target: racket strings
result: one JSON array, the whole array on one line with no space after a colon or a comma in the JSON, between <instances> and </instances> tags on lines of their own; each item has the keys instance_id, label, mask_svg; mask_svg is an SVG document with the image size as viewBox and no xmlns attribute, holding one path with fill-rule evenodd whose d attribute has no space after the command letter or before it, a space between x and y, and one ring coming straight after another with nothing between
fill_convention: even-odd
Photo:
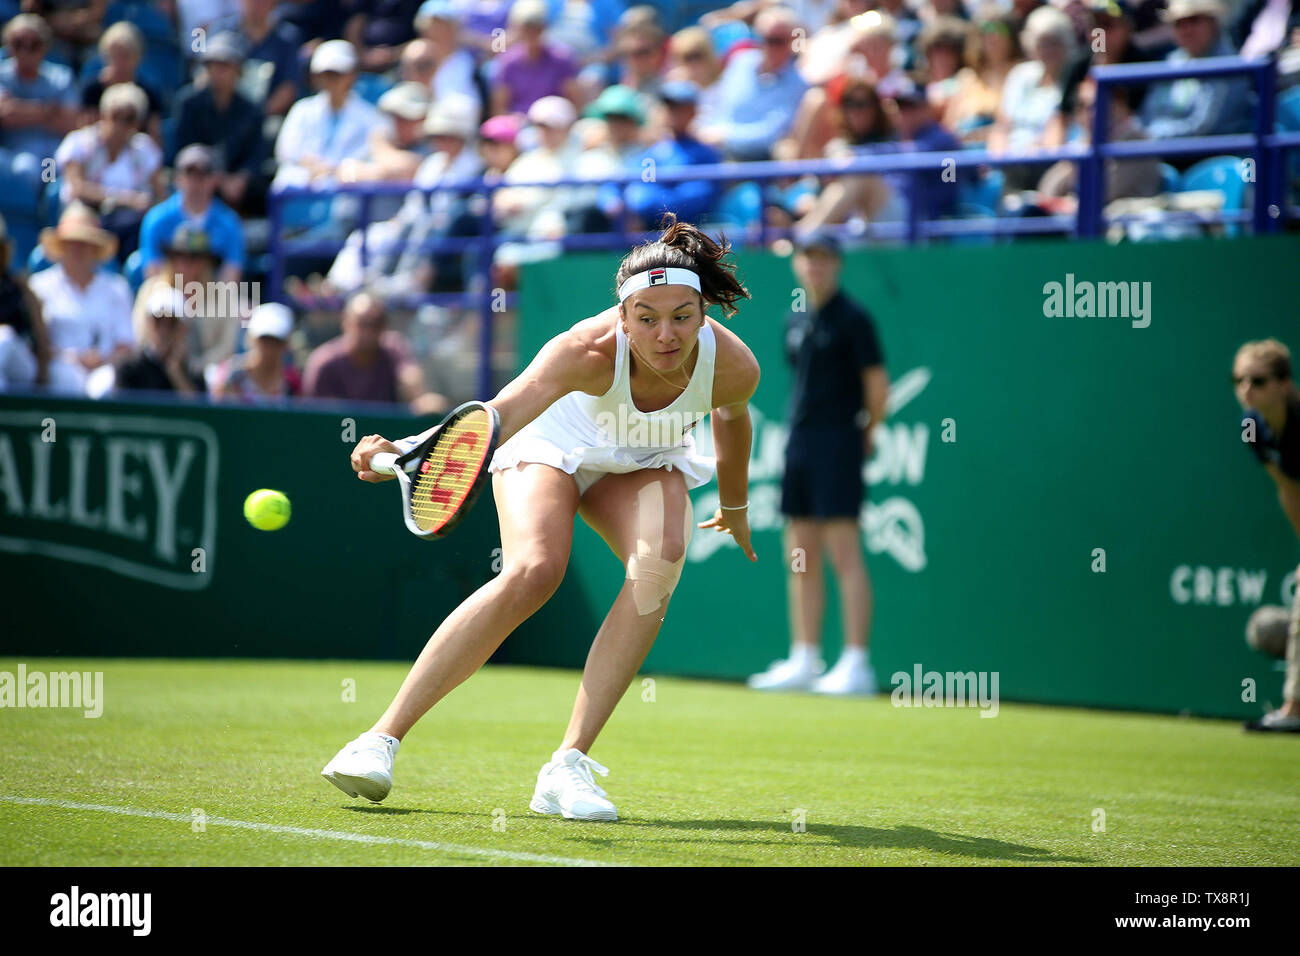
<instances>
[{"instance_id":1,"label":"racket strings","mask_svg":"<svg viewBox=\"0 0 1300 956\"><path fill-rule=\"evenodd\" d=\"M421 530L436 530L453 517L472 492L486 463L492 428L485 412L475 411L444 427L420 467L413 483L411 498L411 512Z\"/></svg>"}]
</instances>

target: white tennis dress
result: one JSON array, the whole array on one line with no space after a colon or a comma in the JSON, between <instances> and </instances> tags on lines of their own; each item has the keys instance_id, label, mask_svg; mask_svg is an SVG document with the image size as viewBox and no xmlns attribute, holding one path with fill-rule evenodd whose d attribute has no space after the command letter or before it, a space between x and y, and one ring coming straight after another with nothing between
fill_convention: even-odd
<instances>
[{"instance_id":1,"label":"white tennis dress","mask_svg":"<svg viewBox=\"0 0 1300 956\"><path fill-rule=\"evenodd\" d=\"M716 470L716 458L698 454L691 428L711 412L717 339L707 321L698 332L699 354L689 385L667 408L647 413L636 409L630 393L629 341L620 324L616 326L615 379L606 393L597 397L580 391L570 392L553 403L537 418L497 448L489 470L495 473L525 462L545 463L575 476L581 496L602 476L656 468L681 469L688 490L709 482Z\"/></svg>"}]
</instances>

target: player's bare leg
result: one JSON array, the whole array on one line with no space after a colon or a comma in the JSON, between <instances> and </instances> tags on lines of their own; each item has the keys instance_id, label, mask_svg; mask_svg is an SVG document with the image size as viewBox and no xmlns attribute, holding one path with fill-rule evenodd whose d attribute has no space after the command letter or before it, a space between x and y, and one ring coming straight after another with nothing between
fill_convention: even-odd
<instances>
[{"instance_id":1,"label":"player's bare leg","mask_svg":"<svg viewBox=\"0 0 1300 956\"><path fill-rule=\"evenodd\" d=\"M561 749L575 748L586 754L636 675L662 627L672 590L653 581L626 580L598 631L585 664L582 681ZM681 472L656 469L621 475L608 475L592 486L582 500L580 514L606 541L625 567L634 555L644 555L651 570L683 560L694 516Z\"/></svg>"},{"instance_id":2,"label":"player's bare leg","mask_svg":"<svg viewBox=\"0 0 1300 956\"><path fill-rule=\"evenodd\" d=\"M480 668L514 629L544 605L561 583L569 560L574 517L578 506L577 487L572 477L545 464L527 464L493 474L493 489L498 511L502 549L502 572L481 587L445 619L429 640L390 706L372 729L401 739L430 708Z\"/></svg>"}]
</instances>

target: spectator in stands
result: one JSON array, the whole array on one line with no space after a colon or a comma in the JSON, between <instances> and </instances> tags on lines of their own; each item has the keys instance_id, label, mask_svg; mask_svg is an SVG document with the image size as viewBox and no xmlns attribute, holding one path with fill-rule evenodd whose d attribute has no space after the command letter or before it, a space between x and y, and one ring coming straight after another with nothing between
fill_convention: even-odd
<instances>
[{"instance_id":1,"label":"spectator in stands","mask_svg":"<svg viewBox=\"0 0 1300 956\"><path fill-rule=\"evenodd\" d=\"M325 187L333 184L338 166L346 159L364 156L371 131L388 124L382 114L353 90L356 78L357 58L352 45L345 40L331 40L318 45L311 59L311 73L321 92L296 102L287 115L276 140L275 157L279 167L271 187L311 185Z\"/></svg>"},{"instance_id":2,"label":"spectator in stands","mask_svg":"<svg viewBox=\"0 0 1300 956\"><path fill-rule=\"evenodd\" d=\"M65 205L77 200L98 210L102 224L118 238L117 252L119 261L124 261L136 248L140 224L146 212L163 193L162 155L158 145L138 127L147 118L148 100L142 89L129 82L110 87L101 97L99 122L70 132L53 155L62 178L61 200Z\"/></svg>"},{"instance_id":3,"label":"spectator in stands","mask_svg":"<svg viewBox=\"0 0 1300 956\"><path fill-rule=\"evenodd\" d=\"M1134 27L1133 11L1127 0L1087 0L1094 27L1103 31L1098 49L1094 51L1092 42L1081 45L1063 76L1061 104L1047 136L1047 143L1055 145L1066 142L1066 131L1075 117L1078 109L1077 90L1094 64L1115 64L1148 62L1162 57L1133 43ZM1140 111L1146 89L1145 85L1127 85L1119 88L1127 90L1127 104L1134 113Z\"/></svg>"},{"instance_id":4,"label":"spectator in stands","mask_svg":"<svg viewBox=\"0 0 1300 956\"><path fill-rule=\"evenodd\" d=\"M502 179L508 169L518 157L519 152L516 142L524 122L515 114L504 114L487 119L479 128L479 152L483 165L483 178L488 182L496 182Z\"/></svg>"},{"instance_id":5,"label":"spectator in stands","mask_svg":"<svg viewBox=\"0 0 1300 956\"><path fill-rule=\"evenodd\" d=\"M50 27L39 16L20 13L5 25L2 35L8 57L0 63L0 179L33 198L33 206L45 184L45 161L53 155L64 135L77 126L77 92L71 70L66 66L45 61L51 39Z\"/></svg>"},{"instance_id":6,"label":"spectator in stands","mask_svg":"<svg viewBox=\"0 0 1300 956\"><path fill-rule=\"evenodd\" d=\"M287 342L294 325L293 313L284 305L272 302L259 305L250 314L246 331L247 350L221 364L214 376L212 393L216 398L260 404L278 401L301 394L302 382L300 373L288 358Z\"/></svg>"},{"instance_id":7,"label":"spectator in stands","mask_svg":"<svg viewBox=\"0 0 1300 956\"><path fill-rule=\"evenodd\" d=\"M0 392L23 389L47 383L51 348L39 303L23 278L13 275L10 270L13 247L4 219L0 216Z\"/></svg>"},{"instance_id":8,"label":"spectator in stands","mask_svg":"<svg viewBox=\"0 0 1300 956\"><path fill-rule=\"evenodd\" d=\"M549 96L538 100L529 108L528 119L540 136L539 145L522 153L508 169L504 178L506 182L547 182L569 177L576 169L577 151L569 135L576 116L572 103L563 97ZM504 236L517 238L554 239L564 235L563 191L540 186L506 186L493 193L493 211Z\"/></svg>"},{"instance_id":9,"label":"spectator in stands","mask_svg":"<svg viewBox=\"0 0 1300 956\"><path fill-rule=\"evenodd\" d=\"M482 96L476 76L478 64L473 52L461 45L456 5L451 0L426 0L419 8L415 20L415 26L421 37L406 46L402 54L402 62L408 62L407 52L418 43L417 54L428 61L427 67L420 63L423 72L429 72L427 82L436 101L451 93L469 97L481 106Z\"/></svg>"},{"instance_id":10,"label":"spectator in stands","mask_svg":"<svg viewBox=\"0 0 1300 956\"><path fill-rule=\"evenodd\" d=\"M921 219L932 219L951 214L957 202L956 182L946 182L937 170L916 174L911 184L907 173L842 177L829 183L818 196L811 209L798 223L799 233L807 233L827 224L842 222L855 213L869 220L896 220L908 217L908 193L918 205L917 216ZM961 148L955 137L938 123L936 112L922 88L910 82L907 86L900 86L884 103L898 142L876 145L872 151L937 152L955 152Z\"/></svg>"},{"instance_id":11,"label":"spectator in stands","mask_svg":"<svg viewBox=\"0 0 1300 956\"><path fill-rule=\"evenodd\" d=\"M635 90L642 98L643 109L647 112L653 105L662 81L667 57L666 36L658 24L635 24L619 29L615 40L618 65L617 84Z\"/></svg>"},{"instance_id":12,"label":"spectator in stands","mask_svg":"<svg viewBox=\"0 0 1300 956\"><path fill-rule=\"evenodd\" d=\"M581 96L575 79L579 68L567 50L544 41L543 37L547 19L546 4L541 0L515 0L510 9L509 22L511 30L517 38L496 61L495 77L492 89L492 113L526 112L536 100L550 96L562 96L576 103Z\"/></svg>"},{"instance_id":13,"label":"spectator in stands","mask_svg":"<svg viewBox=\"0 0 1300 956\"><path fill-rule=\"evenodd\" d=\"M215 29L220 33L229 31L238 36L247 69L260 72L269 69L269 77L265 78L261 101L256 104L266 116L284 116L304 89L298 52L303 44L303 36L296 26L276 17L274 0L239 0L240 16L220 22Z\"/></svg>"},{"instance_id":14,"label":"spectator in stands","mask_svg":"<svg viewBox=\"0 0 1300 956\"><path fill-rule=\"evenodd\" d=\"M26 14L38 17L47 23L52 36L67 62L76 63L82 60L84 50L96 43L103 31L103 20L108 5L107 0L23 0L22 9Z\"/></svg>"},{"instance_id":15,"label":"spectator in stands","mask_svg":"<svg viewBox=\"0 0 1300 956\"><path fill-rule=\"evenodd\" d=\"M696 105L697 122L702 126L709 125L717 109L717 100L720 93L719 81L723 70L723 63L715 51L708 31L697 26L686 28L674 34L669 44L669 64L665 76L665 81L688 81L694 83L699 89Z\"/></svg>"},{"instance_id":16,"label":"spectator in stands","mask_svg":"<svg viewBox=\"0 0 1300 956\"><path fill-rule=\"evenodd\" d=\"M833 695L869 695L877 691L868 657L873 598L870 580L863 558L860 519L865 492L862 471L872 452L873 430L885 419L890 381L873 318L839 288L842 259L839 243L830 235L815 233L800 240L792 264L801 289L806 290L809 308L789 312L785 324L785 351L793 373L788 418L790 431L781 491L781 511L786 517L785 550L804 559L793 566L788 581L791 635L791 656L749 679L749 686L763 690L807 689ZM838 664L823 676L820 653L825 595L822 554L829 557L840 590L843 647Z\"/></svg>"},{"instance_id":17,"label":"spectator in stands","mask_svg":"<svg viewBox=\"0 0 1300 956\"><path fill-rule=\"evenodd\" d=\"M1004 83L998 116L988 137L988 149L995 154L1027 155L1048 147L1049 126L1061 103L1061 82L1066 64L1074 53L1075 31L1070 18L1056 8L1044 6L1034 10L1028 17L1021 39L1023 47L1032 58L1012 68ZM1041 163L1003 167L1007 184L1010 189L1024 189L1036 184L1044 171Z\"/></svg>"},{"instance_id":18,"label":"spectator in stands","mask_svg":"<svg viewBox=\"0 0 1300 956\"><path fill-rule=\"evenodd\" d=\"M1276 485L1280 505L1295 534L1300 537L1300 394L1293 379L1291 354L1285 345L1275 339L1244 343L1234 358L1232 374L1236 396L1245 413L1240 433L1243 440ZM1297 585L1290 615L1273 615L1273 626L1248 632L1248 639L1255 648L1287 659L1282 707L1244 725L1251 731L1300 732L1300 569L1297 569ZM1289 626L1283 623L1289 617Z\"/></svg>"},{"instance_id":19,"label":"spectator in stands","mask_svg":"<svg viewBox=\"0 0 1300 956\"><path fill-rule=\"evenodd\" d=\"M139 346L116 364L115 389L126 391L144 390L172 392L187 395L204 394L206 390L203 377L191 369L187 354L189 337L184 296L177 290L160 285L154 289L144 307L145 319L145 334Z\"/></svg>"},{"instance_id":20,"label":"spectator in stands","mask_svg":"<svg viewBox=\"0 0 1300 956\"><path fill-rule=\"evenodd\" d=\"M176 190L168 199L150 209L142 222L140 239L141 261L147 275L157 275L164 266L164 246L175 236L177 228L184 223L195 224L208 237L214 253L220 257L222 264L218 278L224 281L239 281L245 264L245 246L242 222L234 211L215 195L219 172L216 155L210 147L192 143L178 153L176 160L175 174Z\"/></svg>"},{"instance_id":21,"label":"spectator in stands","mask_svg":"<svg viewBox=\"0 0 1300 956\"><path fill-rule=\"evenodd\" d=\"M977 35L973 36L967 50L966 65L957 75L957 87L945 110L942 123L967 144L978 145L987 139L997 116L1005 81L1009 73L1023 58L1019 43L1019 34L1013 17L994 4L981 7L976 23Z\"/></svg>"},{"instance_id":22,"label":"spectator in stands","mask_svg":"<svg viewBox=\"0 0 1300 956\"><path fill-rule=\"evenodd\" d=\"M90 82L81 91L81 125L90 125L98 118L99 106L103 94L109 87L121 83L133 83L143 90L148 101L148 116L142 127L156 142L161 143L161 124L162 102L156 92L138 78L137 73L144 51L144 39L138 28L127 21L118 21L109 26L99 40L98 53L103 65Z\"/></svg>"},{"instance_id":23,"label":"spectator in stands","mask_svg":"<svg viewBox=\"0 0 1300 956\"><path fill-rule=\"evenodd\" d=\"M883 20L878 11L874 19L865 16L873 4L868 0L840 0L829 21L819 29L811 30L798 61L798 67L801 74L810 87L817 87L825 84L834 76L844 70L851 48L859 39L859 28L868 21Z\"/></svg>"},{"instance_id":24,"label":"spectator in stands","mask_svg":"<svg viewBox=\"0 0 1300 956\"><path fill-rule=\"evenodd\" d=\"M720 80L718 111L711 124L698 129L697 136L703 142L719 149L729 158L739 160L770 159L772 145L788 132L807 86L795 67L792 45L797 24L788 8L776 6L763 9L754 20L763 48L742 50L732 56Z\"/></svg>"},{"instance_id":25,"label":"spectator in stands","mask_svg":"<svg viewBox=\"0 0 1300 956\"><path fill-rule=\"evenodd\" d=\"M1152 84L1142 107L1142 121L1153 139L1230 134L1249 131L1251 121L1251 80L1245 76L1206 80L1190 79ZM1177 48L1166 57L1166 62L1180 64L1204 57L1233 55L1236 51L1221 28L1224 12L1219 0L1171 0L1163 18L1173 25Z\"/></svg>"},{"instance_id":26,"label":"spectator in stands","mask_svg":"<svg viewBox=\"0 0 1300 956\"><path fill-rule=\"evenodd\" d=\"M345 159L339 166L338 173L341 182L411 182L421 163L430 153L424 127L431 103L430 88L417 83L403 82L384 93L378 103L379 111L389 119L388 125L374 128L370 134L367 153L363 157ZM378 218L391 214L383 212L382 205L392 197L378 197L372 201L371 216Z\"/></svg>"},{"instance_id":27,"label":"spectator in stands","mask_svg":"<svg viewBox=\"0 0 1300 956\"><path fill-rule=\"evenodd\" d=\"M642 155L653 162L656 173L690 166L722 163L722 156L716 149L699 141L692 133L700 91L696 85L686 80L662 84L659 95L667 112L669 133ZM660 222L665 212L673 210L681 221L697 222L712 211L721 193L722 185L715 181L688 180L671 183L656 180L630 183L626 193L627 205L638 221L649 228Z\"/></svg>"},{"instance_id":28,"label":"spectator in stands","mask_svg":"<svg viewBox=\"0 0 1300 956\"><path fill-rule=\"evenodd\" d=\"M927 96L941 118L945 117L948 104L955 95L960 85L957 75L963 64L965 53L972 31L968 22L955 16L942 16L934 19L924 27L918 37L917 43L923 58Z\"/></svg>"},{"instance_id":29,"label":"spectator in stands","mask_svg":"<svg viewBox=\"0 0 1300 956\"><path fill-rule=\"evenodd\" d=\"M434 45L428 40L421 37L413 40L404 47L399 57L398 72L398 82L418 82L432 91L439 64L436 58Z\"/></svg>"},{"instance_id":30,"label":"spectator in stands","mask_svg":"<svg viewBox=\"0 0 1300 956\"><path fill-rule=\"evenodd\" d=\"M303 383L303 394L310 397L408 404L416 414L436 414L448 409L447 399L426 389L423 373L404 337L394 330L388 330L384 303L368 292L360 292L351 297L343 310L341 335L319 346L308 358Z\"/></svg>"},{"instance_id":31,"label":"spectator in stands","mask_svg":"<svg viewBox=\"0 0 1300 956\"><path fill-rule=\"evenodd\" d=\"M905 0L879 0L871 5L881 16L892 18L894 27L895 40L904 52L912 50L916 39L922 28L922 23ZM881 96L888 96L886 89L881 89ZM877 78L877 87L881 81ZM908 64L898 64L903 67Z\"/></svg>"},{"instance_id":32,"label":"spectator in stands","mask_svg":"<svg viewBox=\"0 0 1300 956\"><path fill-rule=\"evenodd\" d=\"M262 116L259 108L238 91L244 55L241 41L233 33L220 33L210 39L202 56L203 82L182 91L173 107L176 124L173 148L194 144L210 146L215 149L214 165L218 170L217 189L224 201L239 211L259 211L264 200L266 183L260 167L263 159ZM171 155L168 165L174 165L178 159Z\"/></svg>"},{"instance_id":33,"label":"spectator in stands","mask_svg":"<svg viewBox=\"0 0 1300 956\"><path fill-rule=\"evenodd\" d=\"M1160 162L1154 157L1124 160L1106 159L1106 203L1118 199L1156 196L1161 192L1162 178ZM1060 161L1048 169L1037 188L1041 196L1057 198L1057 202L1039 205L1053 213L1073 214L1077 208L1077 164L1067 161ZM1108 142L1147 140L1148 136L1129 105L1130 90L1123 86L1114 86L1110 93ZM1093 106L1096 94L1095 81L1088 77L1075 90L1076 110L1075 123L1083 142L1090 140Z\"/></svg>"},{"instance_id":34,"label":"spectator in stands","mask_svg":"<svg viewBox=\"0 0 1300 956\"><path fill-rule=\"evenodd\" d=\"M1246 0L1236 9L1228 28L1229 41L1239 50L1241 56L1251 59L1263 57L1287 46L1289 37L1291 46L1300 45L1300 3L1295 0Z\"/></svg>"},{"instance_id":35,"label":"spectator in stands","mask_svg":"<svg viewBox=\"0 0 1300 956\"><path fill-rule=\"evenodd\" d=\"M215 281L222 262L220 255L213 249L208 236L201 228L189 222L182 222L163 246L164 258L162 266L143 283L137 294L132 314L132 323L136 340L142 340L148 323L147 305L158 288L176 290L184 295L189 326L190 341L186 351L192 372L202 375L234 353L243 317L239 312L244 299L238 294L238 287Z\"/></svg>"},{"instance_id":36,"label":"spectator in stands","mask_svg":"<svg viewBox=\"0 0 1300 956\"><path fill-rule=\"evenodd\" d=\"M577 157L574 169L575 177L596 181L629 174L642 175L645 171L642 161L647 146L640 138L646 117L641 95L630 87L616 84L606 88L586 110L588 117L594 118L596 134ZM617 184L608 183L599 187L572 187L567 192L565 213L568 233L606 232L622 209L621 189Z\"/></svg>"},{"instance_id":37,"label":"spectator in stands","mask_svg":"<svg viewBox=\"0 0 1300 956\"><path fill-rule=\"evenodd\" d=\"M416 36L414 23L421 0L350 0L346 7L351 14L343 30L343 38L351 42L357 52L361 69L367 72L384 73L397 63L401 47Z\"/></svg>"},{"instance_id":38,"label":"spectator in stands","mask_svg":"<svg viewBox=\"0 0 1300 956\"><path fill-rule=\"evenodd\" d=\"M477 101L450 93L430 110L424 124L424 132L431 142L433 152L419 166L412 181L415 187L392 218L371 223L365 234L367 262L362 266L360 229L351 233L318 291L322 294L351 293L364 286L386 295L438 289L443 283L436 280L460 280L459 254L440 254L431 258L421 244L430 237L452 233L476 235L481 231L477 217L470 215L468 224L458 223L468 206L464 198L453 192L434 189L477 180L482 171L482 163L472 145L478 111Z\"/></svg>"},{"instance_id":39,"label":"spectator in stands","mask_svg":"<svg viewBox=\"0 0 1300 956\"><path fill-rule=\"evenodd\" d=\"M1029 16L1036 10L1044 5L1045 0L1011 0L1011 14L1016 25L1016 32L1021 34L1026 27ZM1153 0L1158 4L1162 0Z\"/></svg>"},{"instance_id":40,"label":"spectator in stands","mask_svg":"<svg viewBox=\"0 0 1300 956\"><path fill-rule=\"evenodd\" d=\"M66 393L86 394L89 376L130 351L135 339L130 325L131 295L125 279L119 274L100 267L114 258L117 242L113 234L100 227L95 211L76 201L65 208L56 227L44 229L39 236L42 249L53 265L32 275L27 284L39 302L52 349L49 371L50 388Z\"/></svg>"}]
</instances>

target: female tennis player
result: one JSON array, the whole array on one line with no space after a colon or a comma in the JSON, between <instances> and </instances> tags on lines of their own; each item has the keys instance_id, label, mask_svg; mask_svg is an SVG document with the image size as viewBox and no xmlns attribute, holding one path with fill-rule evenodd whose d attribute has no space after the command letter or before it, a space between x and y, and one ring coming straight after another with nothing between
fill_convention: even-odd
<instances>
[{"instance_id":1,"label":"female tennis player","mask_svg":"<svg viewBox=\"0 0 1300 956\"><path fill-rule=\"evenodd\" d=\"M746 509L752 429L748 405L759 380L758 361L737 335L704 312L714 304L729 318L749 293L736 278L725 238L721 244L669 213L660 239L637 246L622 261L615 282L619 303L550 340L526 369L490 402L501 418L501 442L490 465L502 543L502 570L447 617L431 638L391 704L371 730L346 745L321 773L346 793L378 802L389 793L398 744L423 714L481 667L511 632L546 603L565 576L576 514L602 536L626 570L626 579L592 644L567 730L557 750L539 772L531 810L582 820L617 820L616 808L591 775L609 772L587 754L647 655L659 631L683 566L693 525L688 491L717 476L721 507L697 527L731 535L751 561L755 561ZM407 449L373 434L360 441L351 456L352 469L366 482L386 479L368 467L373 454ZM709 414L717 461L698 454L690 428Z\"/></svg>"}]
</instances>

